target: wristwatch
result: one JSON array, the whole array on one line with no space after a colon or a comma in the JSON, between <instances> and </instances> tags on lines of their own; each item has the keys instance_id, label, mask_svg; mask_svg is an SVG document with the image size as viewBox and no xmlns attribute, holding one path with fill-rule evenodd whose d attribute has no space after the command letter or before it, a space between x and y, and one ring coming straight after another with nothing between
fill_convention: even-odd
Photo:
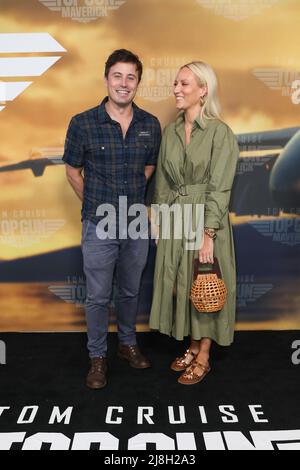
<instances>
[{"instance_id":1,"label":"wristwatch","mask_svg":"<svg viewBox=\"0 0 300 470\"><path fill-rule=\"evenodd\" d=\"M217 235L215 231L216 230L211 228L205 227L204 229L204 233L210 238L214 240L216 239Z\"/></svg>"}]
</instances>

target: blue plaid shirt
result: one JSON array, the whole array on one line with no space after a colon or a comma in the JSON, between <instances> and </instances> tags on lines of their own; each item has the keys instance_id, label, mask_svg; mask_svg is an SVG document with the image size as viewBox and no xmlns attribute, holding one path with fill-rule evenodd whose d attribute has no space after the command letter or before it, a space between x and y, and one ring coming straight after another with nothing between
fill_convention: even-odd
<instances>
[{"instance_id":1,"label":"blue plaid shirt","mask_svg":"<svg viewBox=\"0 0 300 470\"><path fill-rule=\"evenodd\" d=\"M73 117L70 122L66 137L63 161L74 168L84 168L84 192L82 210L82 219L88 218L96 224L100 219L96 214L97 207L101 204L108 203L118 209L119 196L127 196L128 208L131 204L140 203L144 204L145 198L146 181L144 170L146 165L156 165L161 138L161 128L157 118L133 104L133 118L124 140L121 127L119 123L111 119L105 109L106 97L100 105Z\"/></svg>"}]
</instances>

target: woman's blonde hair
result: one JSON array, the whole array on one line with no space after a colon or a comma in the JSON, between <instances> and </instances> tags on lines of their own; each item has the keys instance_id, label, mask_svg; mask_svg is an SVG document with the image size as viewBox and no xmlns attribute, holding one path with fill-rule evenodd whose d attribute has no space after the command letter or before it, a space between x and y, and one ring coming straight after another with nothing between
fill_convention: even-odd
<instances>
[{"instance_id":1,"label":"woman's blonde hair","mask_svg":"<svg viewBox=\"0 0 300 470\"><path fill-rule=\"evenodd\" d=\"M221 108L218 95L218 81L216 75L214 71L210 65L204 62L200 61L195 61L185 65L180 68L188 67L194 74L200 86L207 86L207 93L202 99L202 104L200 116L200 120L203 124L206 119L214 119L216 118L221 119Z\"/></svg>"}]
</instances>

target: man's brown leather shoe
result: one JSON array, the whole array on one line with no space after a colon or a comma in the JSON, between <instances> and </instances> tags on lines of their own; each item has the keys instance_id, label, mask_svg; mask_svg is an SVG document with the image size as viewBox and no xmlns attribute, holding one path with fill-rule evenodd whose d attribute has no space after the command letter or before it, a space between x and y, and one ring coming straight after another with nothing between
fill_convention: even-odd
<instances>
[{"instance_id":1,"label":"man's brown leather shoe","mask_svg":"<svg viewBox=\"0 0 300 470\"><path fill-rule=\"evenodd\" d=\"M129 346L121 344L119 344L118 357L120 358L128 361L130 366L134 368L141 369L143 369L151 367L151 365L147 358L144 357L140 351L137 345L133 345Z\"/></svg>"},{"instance_id":2,"label":"man's brown leather shoe","mask_svg":"<svg viewBox=\"0 0 300 470\"><path fill-rule=\"evenodd\" d=\"M102 357L93 357L95 358L91 358L91 367L89 371L87 376L86 383L87 387L88 387L92 389L100 389L106 386L107 361L106 358Z\"/></svg>"}]
</instances>

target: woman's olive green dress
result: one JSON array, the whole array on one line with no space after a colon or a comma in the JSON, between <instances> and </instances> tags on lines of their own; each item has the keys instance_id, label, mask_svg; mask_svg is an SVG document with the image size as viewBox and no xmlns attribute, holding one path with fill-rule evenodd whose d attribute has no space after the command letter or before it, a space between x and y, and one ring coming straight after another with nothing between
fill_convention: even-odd
<instances>
[{"instance_id":1,"label":"woman's olive green dress","mask_svg":"<svg viewBox=\"0 0 300 470\"><path fill-rule=\"evenodd\" d=\"M150 328L182 340L184 336L190 335L196 340L207 337L224 346L232 344L234 333L236 302L236 274L234 244L228 208L239 152L237 141L231 129L223 122L217 119L206 120L204 125L198 118L194 123L189 144L185 147L185 134L184 117L183 113L178 116L177 120L166 127L163 136L156 173L155 203L172 205L175 201L181 205L192 204L193 212L197 204L204 204L204 226L216 229L217 237L214 243L214 256L218 258L221 272L228 291L226 303L220 312L211 314L199 313L193 306L189 298L193 277L193 260L198 257L198 250L187 250L184 239L175 239L171 229L171 239L160 238L158 242L155 269L153 299L150 317ZM174 283L176 283L177 298L173 298Z\"/></svg>"}]
</instances>

